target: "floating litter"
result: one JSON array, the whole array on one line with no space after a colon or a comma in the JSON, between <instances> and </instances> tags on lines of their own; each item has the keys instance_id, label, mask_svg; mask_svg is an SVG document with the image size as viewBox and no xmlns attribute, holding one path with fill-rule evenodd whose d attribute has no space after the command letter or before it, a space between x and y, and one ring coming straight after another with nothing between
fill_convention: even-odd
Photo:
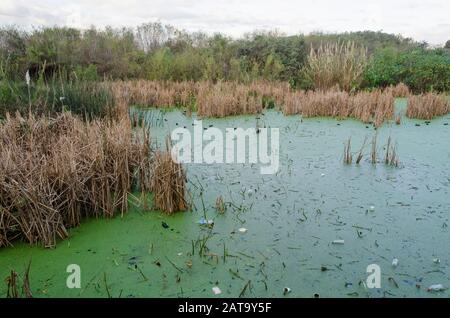
<instances>
[{"instance_id":1,"label":"floating litter","mask_svg":"<svg viewBox=\"0 0 450 318\"><path fill-rule=\"evenodd\" d=\"M398 262L400 261L396 258L394 258L392 262L392 265L394 268L398 266Z\"/></svg>"},{"instance_id":2,"label":"floating litter","mask_svg":"<svg viewBox=\"0 0 450 318\"><path fill-rule=\"evenodd\" d=\"M434 258L433 261L435 264L439 264L440 263L440 259L438 258Z\"/></svg>"},{"instance_id":3,"label":"floating litter","mask_svg":"<svg viewBox=\"0 0 450 318\"><path fill-rule=\"evenodd\" d=\"M218 295L222 293L221 289L219 287L215 286L211 288L213 289L212 290L214 294L214 295Z\"/></svg>"},{"instance_id":4,"label":"floating litter","mask_svg":"<svg viewBox=\"0 0 450 318\"><path fill-rule=\"evenodd\" d=\"M206 220L205 218L201 218L197 223L201 225L210 225L214 224L214 221L210 219L211 220Z\"/></svg>"},{"instance_id":5,"label":"floating litter","mask_svg":"<svg viewBox=\"0 0 450 318\"><path fill-rule=\"evenodd\" d=\"M435 284L428 287L427 291L431 292L435 291L435 292L439 291L443 291L447 289L441 284Z\"/></svg>"},{"instance_id":6,"label":"floating litter","mask_svg":"<svg viewBox=\"0 0 450 318\"><path fill-rule=\"evenodd\" d=\"M291 289L288 287L284 287L283 292L284 296L285 295L291 292Z\"/></svg>"},{"instance_id":7,"label":"floating litter","mask_svg":"<svg viewBox=\"0 0 450 318\"><path fill-rule=\"evenodd\" d=\"M369 211L373 212L374 210L375 212L375 205L374 207L373 205L369 207Z\"/></svg>"},{"instance_id":8,"label":"floating litter","mask_svg":"<svg viewBox=\"0 0 450 318\"><path fill-rule=\"evenodd\" d=\"M333 243L331 244L342 245L346 242L343 240L335 240L331 242Z\"/></svg>"},{"instance_id":9,"label":"floating litter","mask_svg":"<svg viewBox=\"0 0 450 318\"><path fill-rule=\"evenodd\" d=\"M247 231L247 229L245 228L240 228L237 230L241 233L246 233Z\"/></svg>"}]
</instances>

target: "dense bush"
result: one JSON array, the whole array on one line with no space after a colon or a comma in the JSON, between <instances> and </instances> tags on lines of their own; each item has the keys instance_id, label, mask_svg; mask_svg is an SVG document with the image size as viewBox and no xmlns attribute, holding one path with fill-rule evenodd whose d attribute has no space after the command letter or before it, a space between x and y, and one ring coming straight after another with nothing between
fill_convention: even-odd
<instances>
[{"instance_id":1,"label":"dense bush","mask_svg":"<svg viewBox=\"0 0 450 318\"><path fill-rule=\"evenodd\" d=\"M405 83L409 88L415 92L423 92L432 90L439 91L450 91L450 52L443 49L435 49L431 50L425 49L419 49L402 52L396 51L390 48L378 51L374 54L368 67L365 73L365 80L364 85L367 87L383 87L397 84L401 82Z\"/></svg>"}]
</instances>

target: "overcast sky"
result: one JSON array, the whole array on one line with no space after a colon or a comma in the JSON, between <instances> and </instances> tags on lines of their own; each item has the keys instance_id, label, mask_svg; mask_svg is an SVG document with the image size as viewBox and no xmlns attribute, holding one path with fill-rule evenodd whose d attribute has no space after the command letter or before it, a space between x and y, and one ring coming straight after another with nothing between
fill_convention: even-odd
<instances>
[{"instance_id":1,"label":"overcast sky","mask_svg":"<svg viewBox=\"0 0 450 318\"><path fill-rule=\"evenodd\" d=\"M292 0L147 0L26 0L0 0L0 25L16 24L23 27L61 25L86 28L92 25L103 27L107 25L118 26L135 26L143 22L158 21L191 31L220 32L236 37L256 29L277 29L289 34L317 31L333 32L367 30L381 30L385 32L399 34L433 44L442 44L450 38L450 0Z\"/></svg>"}]
</instances>

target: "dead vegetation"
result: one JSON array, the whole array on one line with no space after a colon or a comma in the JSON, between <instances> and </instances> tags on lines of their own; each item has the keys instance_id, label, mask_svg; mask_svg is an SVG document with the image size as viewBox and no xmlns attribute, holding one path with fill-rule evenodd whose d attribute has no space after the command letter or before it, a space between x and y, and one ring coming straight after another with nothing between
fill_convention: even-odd
<instances>
[{"instance_id":1,"label":"dead vegetation","mask_svg":"<svg viewBox=\"0 0 450 318\"><path fill-rule=\"evenodd\" d=\"M358 153L357 159L356 160L356 164L359 164L361 161L363 157L363 153L367 142L367 137L365 137L364 141Z\"/></svg>"},{"instance_id":2,"label":"dead vegetation","mask_svg":"<svg viewBox=\"0 0 450 318\"><path fill-rule=\"evenodd\" d=\"M179 211L185 211L188 207L187 201L185 199L186 175L184 170L181 165L173 160L170 152L169 151L169 140L167 143L167 151L156 151L153 166L154 172L153 174L151 188L154 193L155 207L169 214Z\"/></svg>"},{"instance_id":3,"label":"dead vegetation","mask_svg":"<svg viewBox=\"0 0 450 318\"><path fill-rule=\"evenodd\" d=\"M226 207L222 196L218 196L220 197L217 197L215 205L216 211L220 214L224 214L226 210Z\"/></svg>"},{"instance_id":4,"label":"dead vegetation","mask_svg":"<svg viewBox=\"0 0 450 318\"><path fill-rule=\"evenodd\" d=\"M385 162L386 165L389 165L397 167L399 165L399 161L398 156L396 151L396 147L394 143L392 142L391 137L389 135L386 147Z\"/></svg>"},{"instance_id":5,"label":"dead vegetation","mask_svg":"<svg viewBox=\"0 0 450 318\"><path fill-rule=\"evenodd\" d=\"M306 117L329 116L339 118L355 118L366 123L373 122L376 127L382 125L384 121L392 119L394 115L394 96L391 90L367 92L349 93L336 87L322 91L308 91L294 90L286 83L272 83L261 81L246 85L234 82L181 82L158 82L142 81L114 82L110 84L115 95L120 104L160 107L181 107L186 109L188 114L196 110L199 116L206 117L221 117L244 114L256 114L267 108L276 108L280 110L286 115L300 114Z\"/></svg>"},{"instance_id":6,"label":"dead vegetation","mask_svg":"<svg viewBox=\"0 0 450 318\"><path fill-rule=\"evenodd\" d=\"M68 237L68 229L79 225L83 217L109 217L126 212L128 208L128 194L134 189L144 192L155 190L158 185L157 181L168 173L171 177L164 183L164 187L174 186L180 192L180 183L184 184L184 178L173 179L180 174L181 167L169 165L161 169L157 165L154 170L152 165L160 163L161 153L152 158L148 134L144 129L142 134L134 134L128 117L116 121L100 120L85 122L67 112L52 118L30 116L26 118L20 115L8 116L0 125L0 247L8 245L15 239L22 239L32 244L42 243L45 247L55 247L56 239ZM160 208L170 213L174 211L171 206L162 204ZM181 210L185 206L174 205Z\"/></svg>"},{"instance_id":7,"label":"dead vegetation","mask_svg":"<svg viewBox=\"0 0 450 318\"><path fill-rule=\"evenodd\" d=\"M428 93L424 94L411 96L408 98L406 115L410 118L429 120L433 119L435 117L444 115L450 113L450 102L445 94Z\"/></svg>"},{"instance_id":8,"label":"dead vegetation","mask_svg":"<svg viewBox=\"0 0 450 318\"><path fill-rule=\"evenodd\" d=\"M410 91L408 86L405 84L401 82L396 85L395 86L391 85L385 88L385 91L388 92L392 93L392 95L396 98L404 98L409 96L410 95Z\"/></svg>"},{"instance_id":9,"label":"dead vegetation","mask_svg":"<svg viewBox=\"0 0 450 318\"><path fill-rule=\"evenodd\" d=\"M330 91L319 92L309 91L301 95L299 109L301 114L305 117L309 117L326 116L340 118L354 118L360 120L365 123L373 123L375 127L381 126L384 121L392 119L394 112L394 98L391 93L386 93L379 90L371 92L359 92L355 94L350 94L344 91L328 90Z\"/></svg>"},{"instance_id":10,"label":"dead vegetation","mask_svg":"<svg viewBox=\"0 0 450 318\"><path fill-rule=\"evenodd\" d=\"M198 92L199 84L191 81L181 82L149 81L143 80L139 80L135 81L118 81L106 83L111 89L116 101L120 101L129 105L148 106L161 108L164 107L174 107L174 106L191 108L194 102Z\"/></svg>"},{"instance_id":11,"label":"dead vegetation","mask_svg":"<svg viewBox=\"0 0 450 318\"><path fill-rule=\"evenodd\" d=\"M376 164L377 162L377 134L375 134L372 139L371 146L371 162L372 164Z\"/></svg>"},{"instance_id":12,"label":"dead vegetation","mask_svg":"<svg viewBox=\"0 0 450 318\"><path fill-rule=\"evenodd\" d=\"M10 275L6 277L5 282L7 286L6 298L17 298L25 296L27 298L31 298L33 297L30 285L29 275L31 264L31 260L28 265L22 278L22 284L21 293L19 293L19 288L18 286L20 278L15 270L10 270Z\"/></svg>"},{"instance_id":13,"label":"dead vegetation","mask_svg":"<svg viewBox=\"0 0 450 318\"><path fill-rule=\"evenodd\" d=\"M399 165L399 160L396 148L396 146L392 140L391 136L389 136L387 141L385 157L384 158L384 163L391 166L398 167ZM344 157L343 162L348 165L352 164L353 160L353 156L351 152L351 137L344 143ZM370 161L373 165L378 163L377 152L377 133L372 137L371 148ZM367 142L367 138L366 136L360 149L356 160L356 164L360 163L364 155L364 150Z\"/></svg>"},{"instance_id":14,"label":"dead vegetation","mask_svg":"<svg viewBox=\"0 0 450 318\"><path fill-rule=\"evenodd\" d=\"M351 138L350 136L348 140L344 145L344 163L347 164L351 164L352 162L351 144Z\"/></svg>"},{"instance_id":15,"label":"dead vegetation","mask_svg":"<svg viewBox=\"0 0 450 318\"><path fill-rule=\"evenodd\" d=\"M316 89L322 90L326 90L336 86L345 91L349 91L361 82L362 76L368 60L366 48L357 45L351 41L346 42L341 42L321 44L317 50L311 49L307 64L304 70L304 74L313 84Z\"/></svg>"}]
</instances>

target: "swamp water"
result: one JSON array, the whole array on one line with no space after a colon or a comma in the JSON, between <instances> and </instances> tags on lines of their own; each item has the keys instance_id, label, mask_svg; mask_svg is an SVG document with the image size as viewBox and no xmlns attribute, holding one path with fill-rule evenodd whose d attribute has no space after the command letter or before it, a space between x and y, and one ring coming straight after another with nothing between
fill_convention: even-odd
<instances>
[{"instance_id":1,"label":"swamp water","mask_svg":"<svg viewBox=\"0 0 450 318\"><path fill-rule=\"evenodd\" d=\"M87 220L78 228L71 230L71 238L58 243L56 250L47 250L17 242L14 247L0 249L0 276L3 280L13 268L22 276L31 258L30 283L35 297L107 297L109 293L112 297L312 297L315 293L323 297L448 297L448 291L429 293L426 288L437 283L450 288L450 124L450 116L444 116L427 123L403 118L400 126L388 122L378 129L378 165L370 164L370 141L375 132L372 126L357 121L322 118L302 119L298 116L286 116L269 109L258 120L260 126L280 128L280 169L276 175L261 175L258 164L187 164L188 187L195 204L194 211L167 216L158 212L144 211L133 208L123 218ZM150 109L142 110L150 127L152 139L164 147L164 138L176 127L192 128L194 117L187 117L178 111L163 112ZM234 127L256 127L256 116L239 116L222 119L203 119L203 126L224 129ZM368 140L361 164L343 165L344 142L351 136L354 159L366 136ZM77 263L81 268L81 289L66 288L66 266ZM390 135L396 144L400 162L398 168L384 165L385 146ZM368 289L363 285L369 275L366 270L371 263L381 267L381 289ZM225 214L216 212L215 203L218 196L223 197L226 207ZM212 228L198 223L205 215L215 223ZM6 283L0 284L0 295L6 295ZM397 110L404 108L405 100L397 100ZM222 293L216 296L211 289L217 285ZM331 244L335 240L344 240L344 244ZM394 258L398 258L398 266L391 265ZM284 287L290 288L291 292L284 295Z\"/></svg>"}]
</instances>

